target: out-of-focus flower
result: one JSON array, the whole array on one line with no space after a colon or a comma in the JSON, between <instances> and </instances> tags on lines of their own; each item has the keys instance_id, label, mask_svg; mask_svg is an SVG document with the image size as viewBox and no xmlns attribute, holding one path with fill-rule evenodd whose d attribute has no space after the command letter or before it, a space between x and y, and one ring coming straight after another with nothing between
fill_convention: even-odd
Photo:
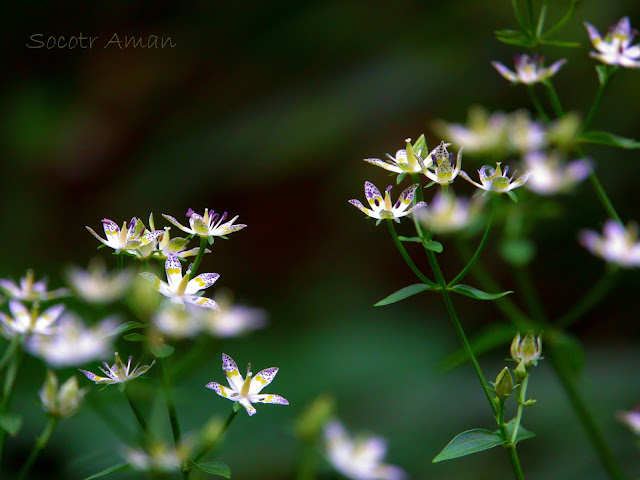
<instances>
[{"instance_id":1,"label":"out-of-focus flower","mask_svg":"<svg viewBox=\"0 0 640 480\"><path fill-rule=\"evenodd\" d=\"M11 338L21 334L28 335L52 335L55 331L55 325L56 321L65 308L62 304L56 305L49 308L40 314L38 308L35 307L29 310L21 303L17 301L9 301L10 316L0 311L0 321L3 333L6 337Z\"/></svg>"},{"instance_id":2,"label":"out-of-focus flower","mask_svg":"<svg viewBox=\"0 0 640 480\"><path fill-rule=\"evenodd\" d=\"M584 22L586 28L590 39L597 52L590 52L590 56L599 60L604 63L612 65L619 65L623 67L636 68L640 68L640 44L630 46L633 40L636 32L631 28L629 17L624 17L615 25L610 27L609 31L603 39L596 28L591 24Z\"/></svg>"},{"instance_id":3,"label":"out-of-focus flower","mask_svg":"<svg viewBox=\"0 0 640 480\"><path fill-rule=\"evenodd\" d=\"M215 283L220 275L216 273L206 273L200 274L189 280L190 268L184 278L182 274L182 265L175 255L169 254L165 263L165 267L167 278L167 282L161 281L156 275L149 272L140 273L140 275L149 281L154 289L170 299L172 303L185 308L185 302L202 307L217 309L218 307L214 301L208 298L196 295L196 293L209 287Z\"/></svg>"},{"instance_id":4,"label":"out-of-focus flower","mask_svg":"<svg viewBox=\"0 0 640 480\"><path fill-rule=\"evenodd\" d=\"M564 115L560 118L552 122L547 129L546 136L547 140L552 144L564 150L571 150L578 142L581 129L581 120L579 115L573 111Z\"/></svg>"},{"instance_id":5,"label":"out-of-focus flower","mask_svg":"<svg viewBox=\"0 0 640 480\"><path fill-rule=\"evenodd\" d=\"M581 159L570 162L566 164L562 163L557 153L547 154L540 152L533 152L525 155L524 162L526 169L532 173L527 182L527 188L541 195L551 195L568 192L575 186L587 178L591 170L591 162L586 159Z\"/></svg>"},{"instance_id":6,"label":"out-of-focus flower","mask_svg":"<svg viewBox=\"0 0 640 480\"><path fill-rule=\"evenodd\" d=\"M495 169L487 165L483 166L478 172L481 183L474 182L464 171L459 172L461 176L479 188L488 192L503 193L508 192L525 184L531 172L526 172L513 182L516 173L510 178L507 176L509 167L505 167L504 174L501 169L501 162L497 162Z\"/></svg>"},{"instance_id":7,"label":"out-of-focus flower","mask_svg":"<svg viewBox=\"0 0 640 480\"><path fill-rule=\"evenodd\" d=\"M85 270L75 267L71 267L67 272L67 278L69 283L73 290L80 298L89 303L98 304L104 304L116 301L123 297L128 290L132 282L135 277L132 271L126 270L119 272L107 272L103 262L97 259L91 262L87 270Z\"/></svg>"},{"instance_id":8,"label":"out-of-focus flower","mask_svg":"<svg viewBox=\"0 0 640 480\"><path fill-rule=\"evenodd\" d=\"M246 378L243 378L238 369L236 362L229 356L223 353L222 358L223 363L222 366L228 381L230 388L225 387L215 382L208 383L206 387L212 389L219 395L235 402L239 402L246 410L249 416L255 415L256 409L251 405L255 402L288 405L290 403L284 398L278 395L272 394L260 394L261 390L272 382L276 375L279 369L275 367L268 368L261 371L252 379L251 364L248 365Z\"/></svg>"},{"instance_id":9,"label":"out-of-focus flower","mask_svg":"<svg viewBox=\"0 0 640 480\"><path fill-rule=\"evenodd\" d=\"M27 347L30 352L41 357L50 365L55 368L82 365L90 361L105 358L112 351L113 340L107 336L116 325L116 321L109 318L92 327L86 327L79 317L71 313L66 313L60 318L55 334L48 336L36 336L29 341Z\"/></svg>"},{"instance_id":10,"label":"out-of-focus flower","mask_svg":"<svg viewBox=\"0 0 640 480\"><path fill-rule=\"evenodd\" d=\"M498 152L506 147L507 140L506 133L506 127L508 120L508 116L501 112L497 112L490 115L488 111L482 106L475 105L469 109L467 121L467 125L457 124L452 124L442 121L438 121L434 126L437 131L445 138L449 139L458 149L464 146L466 153L481 154L486 154Z\"/></svg>"},{"instance_id":11,"label":"out-of-focus flower","mask_svg":"<svg viewBox=\"0 0 640 480\"><path fill-rule=\"evenodd\" d=\"M59 387L58 379L53 371L49 370L43 386L39 393L43 408L47 414L55 417L62 418L69 417L76 413L80 406L84 397L88 391L86 388L80 389L75 375L71 377Z\"/></svg>"},{"instance_id":12,"label":"out-of-focus flower","mask_svg":"<svg viewBox=\"0 0 640 480\"><path fill-rule=\"evenodd\" d=\"M69 295L69 290L62 288L51 291L47 291L46 279L35 282L35 275L33 270L29 269L25 277L21 278L19 284L11 279L0 279L0 288L5 291L8 296L15 300L19 300L28 302L45 301L68 295Z\"/></svg>"},{"instance_id":13,"label":"out-of-focus flower","mask_svg":"<svg viewBox=\"0 0 640 480\"><path fill-rule=\"evenodd\" d=\"M186 250L189 240L186 238L179 237L171 238L169 234L170 227L165 227L165 233L159 243L158 248L153 254L154 258L167 259L169 255L174 255L180 258L186 258L197 255L201 247L197 247ZM211 253L210 249L205 249L205 253Z\"/></svg>"},{"instance_id":14,"label":"out-of-focus flower","mask_svg":"<svg viewBox=\"0 0 640 480\"><path fill-rule=\"evenodd\" d=\"M105 361L103 364L106 370L101 367L98 368L107 376L105 377L99 376L91 372L80 369L80 370L89 380L93 381L97 384L120 384L125 383L144 374L155 364L155 360L149 365L145 365L141 366L137 365L132 369L131 368L132 355L128 358L127 366L121 360L117 351L115 354L115 363L110 367Z\"/></svg>"},{"instance_id":15,"label":"out-of-focus flower","mask_svg":"<svg viewBox=\"0 0 640 480\"><path fill-rule=\"evenodd\" d=\"M582 245L595 255L600 257L609 262L628 268L640 267L640 243L638 240L638 228L637 224L631 223L626 227L613 220L607 220L603 229L603 236L598 235L595 231L585 230L580 233L579 238Z\"/></svg>"},{"instance_id":16,"label":"out-of-focus flower","mask_svg":"<svg viewBox=\"0 0 640 480\"><path fill-rule=\"evenodd\" d=\"M102 220L106 239L101 238L94 230L87 226L87 230L102 243L118 252L138 249L153 242L157 238L165 232L163 230L146 232L144 224L134 216L129 223L128 229L125 221L123 224L122 229L114 222L106 218Z\"/></svg>"},{"instance_id":17,"label":"out-of-focus flower","mask_svg":"<svg viewBox=\"0 0 640 480\"><path fill-rule=\"evenodd\" d=\"M189 220L190 228L182 225L174 217L164 214L163 215L167 220L180 229L188 233L202 237L210 238L218 236L224 236L242 229L247 226L244 224L234 224L238 216L233 217L230 221L223 223L227 217L227 211L221 215L212 210L210 214L207 208L205 209L203 217L191 209L186 213Z\"/></svg>"},{"instance_id":18,"label":"out-of-focus flower","mask_svg":"<svg viewBox=\"0 0 640 480\"><path fill-rule=\"evenodd\" d=\"M423 173L433 182L443 185L447 185L453 182L461 170L462 152L462 146L457 155L455 168L452 168L452 164L454 156L448 152L446 147L451 144L446 144L443 140L440 144L429 156L430 159L428 163L423 164ZM434 168L435 172L431 172L427 166L428 164L432 164Z\"/></svg>"},{"instance_id":19,"label":"out-of-focus flower","mask_svg":"<svg viewBox=\"0 0 640 480\"><path fill-rule=\"evenodd\" d=\"M521 338L520 333L517 333L512 342L510 350L511 357L519 363L519 365L515 372L521 372L521 367L527 367L531 365L537 365L537 360L540 358L542 350L542 341L540 336L536 337L535 338L533 330L529 330L525 337Z\"/></svg>"},{"instance_id":20,"label":"out-of-focus flower","mask_svg":"<svg viewBox=\"0 0 640 480\"><path fill-rule=\"evenodd\" d=\"M399 218L408 215L416 209L426 206L426 202L419 202L411 208L407 209L413 200L418 184L414 184L403 191L395 204L391 204L390 193L392 186L386 187L384 199L376 186L369 182L365 182L365 195L372 209L365 208L360 201L353 199L348 201L368 216L379 220L386 219L392 219L399 223Z\"/></svg>"},{"instance_id":21,"label":"out-of-focus flower","mask_svg":"<svg viewBox=\"0 0 640 480\"><path fill-rule=\"evenodd\" d=\"M174 472L181 469L189 454L189 448L183 445L177 447L170 447L162 443L153 443L144 450L140 449L128 448L124 450L123 455L126 460L137 470L155 472Z\"/></svg>"},{"instance_id":22,"label":"out-of-focus flower","mask_svg":"<svg viewBox=\"0 0 640 480\"><path fill-rule=\"evenodd\" d=\"M481 206L481 202L477 201L471 203L467 200L455 196L451 193L447 192L439 192L433 199L429 206L420 210L418 214L418 217L422 223L435 233L443 234L458 231L464 229L469 226L477 219Z\"/></svg>"},{"instance_id":23,"label":"out-of-focus flower","mask_svg":"<svg viewBox=\"0 0 640 480\"><path fill-rule=\"evenodd\" d=\"M623 411L619 412L616 416L618 420L625 424L635 435L640 435L640 411L636 410L630 411Z\"/></svg>"},{"instance_id":24,"label":"out-of-focus flower","mask_svg":"<svg viewBox=\"0 0 640 480\"><path fill-rule=\"evenodd\" d=\"M511 114L507 127L507 136L510 149L520 154L525 154L531 151L537 151L542 149L547 143L546 133L542 124L532 120L528 111L524 110L519 110Z\"/></svg>"},{"instance_id":25,"label":"out-of-focus flower","mask_svg":"<svg viewBox=\"0 0 640 480\"><path fill-rule=\"evenodd\" d=\"M352 480L401 480L407 478L406 473L400 468L396 466L382 463L387 449L386 441L380 437L370 436L363 436L352 439L339 421L334 420L325 425L324 434L325 442L328 458L335 469L343 475Z\"/></svg>"},{"instance_id":26,"label":"out-of-focus flower","mask_svg":"<svg viewBox=\"0 0 640 480\"><path fill-rule=\"evenodd\" d=\"M199 320L200 316L199 312L188 311L184 308L180 308L169 302L159 309L153 317L153 322L160 331L176 339L191 338L200 332L201 323ZM203 314L206 312L216 312L216 310L210 309L201 309Z\"/></svg>"},{"instance_id":27,"label":"out-of-focus flower","mask_svg":"<svg viewBox=\"0 0 640 480\"><path fill-rule=\"evenodd\" d=\"M228 338L238 336L260 328L265 327L267 315L263 309L233 304L230 294L224 293L218 293L214 298L219 306L220 310L203 310L198 317L202 330L216 337L223 338Z\"/></svg>"},{"instance_id":28,"label":"out-of-focus flower","mask_svg":"<svg viewBox=\"0 0 640 480\"><path fill-rule=\"evenodd\" d=\"M544 57L535 55L531 56L525 54L515 56L515 72L511 71L502 63L495 61L491 62L492 66L506 79L515 84L520 83L528 85L544 81L557 73L564 63L566 63L566 59L562 59L557 61L547 68L543 67Z\"/></svg>"},{"instance_id":29,"label":"out-of-focus flower","mask_svg":"<svg viewBox=\"0 0 640 480\"><path fill-rule=\"evenodd\" d=\"M418 161L417 156L422 158L423 149L420 145L416 150L411 144L411 139L406 139L407 145L407 149L398 150L394 156L386 154L390 161L387 161L376 158L370 158L363 160L367 162L398 174L409 173L418 173L422 171L422 167ZM430 162L425 166L430 166L431 162L429 154L424 162ZM413 152L413 156L409 154Z\"/></svg>"}]
</instances>

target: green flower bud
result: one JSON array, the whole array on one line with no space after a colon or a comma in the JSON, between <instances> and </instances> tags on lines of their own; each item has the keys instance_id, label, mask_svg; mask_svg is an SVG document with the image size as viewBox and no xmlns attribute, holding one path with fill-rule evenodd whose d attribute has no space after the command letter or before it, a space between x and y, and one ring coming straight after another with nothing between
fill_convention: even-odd
<instances>
[{"instance_id":1,"label":"green flower bud","mask_svg":"<svg viewBox=\"0 0 640 480\"><path fill-rule=\"evenodd\" d=\"M510 396L513 390L513 380L512 376L508 367L504 367L504 369L500 372L496 378L495 385L495 391L497 398L503 401L509 396Z\"/></svg>"},{"instance_id":2,"label":"green flower bud","mask_svg":"<svg viewBox=\"0 0 640 480\"><path fill-rule=\"evenodd\" d=\"M519 333L514 338L511 345L511 357L520 363L519 364L517 371L520 371L533 364L535 366L537 363L538 358L540 358L542 345L541 338L539 335L536 339L532 330L530 330L522 340ZM523 368L519 368L521 364Z\"/></svg>"},{"instance_id":3,"label":"green flower bud","mask_svg":"<svg viewBox=\"0 0 640 480\"><path fill-rule=\"evenodd\" d=\"M71 416L77 412L82 402L83 397L87 393L87 389L79 389L77 379L75 376L70 377L60 388L57 377L52 371L48 371L44 384L39 393L43 408L49 415L61 418L65 418Z\"/></svg>"}]
</instances>

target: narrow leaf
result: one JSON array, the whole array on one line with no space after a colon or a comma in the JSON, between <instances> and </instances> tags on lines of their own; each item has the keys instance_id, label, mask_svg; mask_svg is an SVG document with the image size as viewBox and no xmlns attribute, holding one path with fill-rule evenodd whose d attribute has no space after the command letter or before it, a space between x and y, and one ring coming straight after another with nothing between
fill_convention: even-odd
<instances>
[{"instance_id":1,"label":"narrow leaf","mask_svg":"<svg viewBox=\"0 0 640 480\"><path fill-rule=\"evenodd\" d=\"M22 418L19 414L9 413L5 413L0 415L0 427L5 431L11 436L15 436L21 428L22 422Z\"/></svg>"},{"instance_id":2,"label":"narrow leaf","mask_svg":"<svg viewBox=\"0 0 640 480\"><path fill-rule=\"evenodd\" d=\"M398 236L399 241L408 242L422 243L422 239L419 237L412 237Z\"/></svg>"},{"instance_id":3,"label":"narrow leaf","mask_svg":"<svg viewBox=\"0 0 640 480\"><path fill-rule=\"evenodd\" d=\"M443 247L441 243L437 241L431 240L430 241L424 242L424 247L429 250L437 253L441 253L443 251Z\"/></svg>"},{"instance_id":4,"label":"narrow leaf","mask_svg":"<svg viewBox=\"0 0 640 480\"><path fill-rule=\"evenodd\" d=\"M463 284L458 284L450 288L454 291L458 293L475 299L482 300L493 300L498 299L507 295L514 292L512 291L507 291L494 294L488 293L467 285Z\"/></svg>"},{"instance_id":5,"label":"narrow leaf","mask_svg":"<svg viewBox=\"0 0 640 480\"><path fill-rule=\"evenodd\" d=\"M141 334L137 333L132 333L124 336L123 338L128 341L137 342L142 342L148 340L146 339L148 338Z\"/></svg>"},{"instance_id":6,"label":"narrow leaf","mask_svg":"<svg viewBox=\"0 0 640 480\"><path fill-rule=\"evenodd\" d=\"M482 429L473 429L464 432L458 435L433 459L433 463L457 458L492 448L505 443L501 436L493 432Z\"/></svg>"},{"instance_id":7,"label":"narrow leaf","mask_svg":"<svg viewBox=\"0 0 640 480\"><path fill-rule=\"evenodd\" d=\"M135 329L144 328L146 325L142 323L134 321L129 321L115 328L107 334L107 337L116 336L124 332Z\"/></svg>"},{"instance_id":8,"label":"narrow leaf","mask_svg":"<svg viewBox=\"0 0 640 480\"><path fill-rule=\"evenodd\" d=\"M231 471L230 467L225 464L221 462L207 462L203 463L195 463L196 466L201 470L207 473L220 476L229 479L231 478Z\"/></svg>"},{"instance_id":9,"label":"narrow leaf","mask_svg":"<svg viewBox=\"0 0 640 480\"><path fill-rule=\"evenodd\" d=\"M545 45L560 47L569 48L576 48L580 46L579 42L572 41L552 40L543 40L541 43Z\"/></svg>"},{"instance_id":10,"label":"narrow leaf","mask_svg":"<svg viewBox=\"0 0 640 480\"><path fill-rule=\"evenodd\" d=\"M120 463L95 474L85 478L84 480L91 480L106 476L114 473L127 470L131 468L130 464L126 463Z\"/></svg>"},{"instance_id":11,"label":"narrow leaf","mask_svg":"<svg viewBox=\"0 0 640 480\"><path fill-rule=\"evenodd\" d=\"M640 148L640 142L633 139L620 136L608 132L600 131L590 131L580 135L580 141L587 143L594 143L604 145L617 147L625 149L636 149Z\"/></svg>"},{"instance_id":12,"label":"narrow leaf","mask_svg":"<svg viewBox=\"0 0 640 480\"><path fill-rule=\"evenodd\" d=\"M375 304L374 306L382 306L392 304L414 295L427 290L431 290L435 289L431 286L426 284L415 284L401 289Z\"/></svg>"}]
</instances>

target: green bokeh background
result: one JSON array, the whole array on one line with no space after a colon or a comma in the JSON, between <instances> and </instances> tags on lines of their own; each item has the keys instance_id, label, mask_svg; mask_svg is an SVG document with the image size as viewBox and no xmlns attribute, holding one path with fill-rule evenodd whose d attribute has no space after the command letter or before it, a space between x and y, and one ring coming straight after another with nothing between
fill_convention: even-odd
<instances>
[{"instance_id":1,"label":"green bokeh background","mask_svg":"<svg viewBox=\"0 0 640 480\"><path fill-rule=\"evenodd\" d=\"M491 428L493 420L470 367L444 372L439 365L459 344L438 295L422 295L380 310L371 306L385 295L414 282L383 227L377 228L346 202L361 197L364 179L384 187L385 173L361 161L402 147L404 139L425 132L430 146L439 141L430 128L435 119L463 122L470 104L508 111L530 104L523 88L510 88L488 63L492 60L509 61L518 50L494 41L492 30L515 27L509 2L454 2L189 2L161 5L154 2L21 2L5 6L1 45L5 55L0 133L2 146L0 204L2 276L18 278L30 267L59 286L64 265L86 265L95 254L112 260L83 227L99 228L103 217L121 222L133 216L167 213L183 220L187 208L228 210L249 227L216 244L201 269L221 273L217 286L230 287L240 299L268 310L270 327L245 338L226 341L211 351L211 360L177 388L177 403L184 431L195 430L215 412L224 417L231 405L202 386L210 380L222 380L219 352L231 353L241 367L251 361L255 369L277 365L281 371L269 390L289 398L291 407L262 406L251 420L241 411L216 458L230 465L236 479L292 479L300 451L293 434L294 420L319 393L328 392L337 399L338 413L350 429L376 432L389 440L389 462L404 466L414 479L507 479L512 475L504 453L496 449L456 461L432 465L430 461L455 434L472 427ZM640 469L635 437L613 418L618 410L631 408L640 398L638 381L637 273L625 273L612 295L571 330L583 340L588 358L580 384L626 474L637 476ZM585 227L599 229L606 217L588 184L562 200L564 216L540 223L535 235L538 251L533 271L549 314L560 315L601 275L603 264L577 245L576 232ZM519 447L527 479L606 478L557 381L543 360L529 384L538 406L526 411L524 424L538 436ZM89 408L61 424L30 478L79 479L117 462L119 442ZM569 58L555 82L565 105L585 113L596 90L595 61L587 56L590 45L581 21L588 20L602 30L626 14L640 26L638 2L586 0L560 37L582 43L574 50L544 49L548 59ZM601 179L624 220L638 219L637 153L589 147ZM594 128L640 138L639 71L622 71L614 79ZM18 466L46 421L34 393L45 377L41 364L29 357L20 377L13 409L26 412L22 433L9 441L4 455ZM26 44L33 33L68 35L100 36L94 50L27 49ZM101 48L113 34L171 36L177 47L156 50ZM493 305L456 299L462 321L471 334L502 318ZM109 411L125 424L134 422L118 390L111 388L91 396L110 399ZM506 287L514 288L513 278L492 247L486 263ZM487 377L493 378L503 366L507 349L480 357ZM441 263L449 278L462 266L446 238ZM166 429L163 405L153 406L158 423ZM560 0L550 14L554 19L568 2ZM334 478L326 468L322 478Z\"/></svg>"}]
</instances>

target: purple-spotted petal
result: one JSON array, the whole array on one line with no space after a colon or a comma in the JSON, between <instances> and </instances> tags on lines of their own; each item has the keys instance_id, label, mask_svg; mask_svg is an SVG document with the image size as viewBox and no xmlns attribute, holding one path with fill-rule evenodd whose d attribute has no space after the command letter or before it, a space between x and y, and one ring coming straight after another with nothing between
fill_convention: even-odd
<instances>
[{"instance_id":1,"label":"purple-spotted petal","mask_svg":"<svg viewBox=\"0 0 640 480\"><path fill-rule=\"evenodd\" d=\"M171 289L175 291L178 286L183 278L182 273L182 266L180 262L176 256L172 254L169 254L165 263L165 267L168 284Z\"/></svg>"},{"instance_id":2,"label":"purple-spotted petal","mask_svg":"<svg viewBox=\"0 0 640 480\"><path fill-rule=\"evenodd\" d=\"M365 196L373 209L379 209L383 203L383 199L381 194L379 190L376 186L371 183L367 181L365 184Z\"/></svg>"},{"instance_id":3,"label":"purple-spotted petal","mask_svg":"<svg viewBox=\"0 0 640 480\"><path fill-rule=\"evenodd\" d=\"M256 394L260 392L263 388L271 383L275 377L279 369L280 368L274 367L270 367L272 368L265 369L261 371L256 375L252 378L249 393L252 394Z\"/></svg>"},{"instance_id":4,"label":"purple-spotted petal","mask_svg":"<svg viewBox=\"0 0 640 480\"><path fill-rule=\"evenodd\" d=\"M203 273L190 280L187 285L185 292L188 295L192 295L201 290L208 288L214 284L218 279L220 275L216 273Z\"/></svg>"}]
</instances>

